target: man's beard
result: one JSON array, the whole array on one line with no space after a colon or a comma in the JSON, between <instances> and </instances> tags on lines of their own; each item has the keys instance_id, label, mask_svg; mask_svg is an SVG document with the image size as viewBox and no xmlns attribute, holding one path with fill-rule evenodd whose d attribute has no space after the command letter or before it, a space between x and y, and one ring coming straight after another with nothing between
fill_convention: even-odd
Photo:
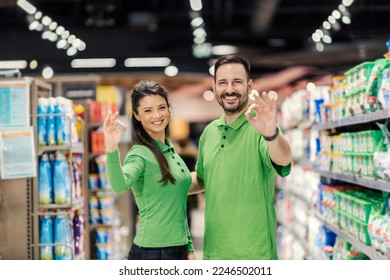
<instances>
[{"instance_id":1,"label":"man's beard","mask_svg":"<svg viewBox=\"0 0 390 280\"><path fill-rule=\"evenodd\" d=\"M242 99L240 99L242 96L238 94L225 94L223 95L222 95L218 101L218 102L221 106L225 112L225 113L230 115L241 111L244 107L246 107L249 101L247 93L246 98ZM226 96L237 96L238 98L238 104L233 107L229 105L226 106L224 102L224 100L227 101L225 100L227 99L222 99Z\"/></svg>"}]
</instances>

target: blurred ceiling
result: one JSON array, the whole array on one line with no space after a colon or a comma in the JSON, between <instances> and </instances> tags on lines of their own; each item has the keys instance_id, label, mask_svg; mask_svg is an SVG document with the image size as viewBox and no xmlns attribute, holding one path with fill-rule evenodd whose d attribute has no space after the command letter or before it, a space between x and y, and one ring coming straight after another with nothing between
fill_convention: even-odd
<instances>
[{"instance_id":1,"label":"blurred ceiling","mask_svg":"<svg viewBox=\"0 0 390 280\"><path fill-rule=\"evenodd\" d=\"M0 0L0 60L9 60L24 59L28 61L37 59L39 67L34 70L27 68L21 72L28 74L40 72L43 66L50 65L56 73L63 73L152 72L163 72L164 68L126 68L122 62L129 57L169 57L174 65L182 72L194 72L207 74L213 58L217 57L204 46L230 45L235 46L240 54L245 56L251 61L253 73L261 74L278 71L291 66L304 65L317 67L330 72L341 71L364 61L380 58L387 52L386 41L390 39L390 0L355 0L347 9L346 15L350 15L351 24L343 24L340 18L329 32L333 42L325 45L324 51L318 52L311 38L316 29L321 28L323 23L341 3L341 0L258 0L202 0L202 11L192 11L189 0L145 0L141 1L115 0L29 0L37 9L86 43L86 49L71 57L66 55L66 51L57 49L56 43L41 39L42 32L28 30L33 17L16 5L17 0ZM116 66L112 68L71 69L71 61L75 58L116 58ZM191 20L200 15L204 21L203 27L207 34L205 44L194 53L194 38Z\"/></svg>"}]
</instances>

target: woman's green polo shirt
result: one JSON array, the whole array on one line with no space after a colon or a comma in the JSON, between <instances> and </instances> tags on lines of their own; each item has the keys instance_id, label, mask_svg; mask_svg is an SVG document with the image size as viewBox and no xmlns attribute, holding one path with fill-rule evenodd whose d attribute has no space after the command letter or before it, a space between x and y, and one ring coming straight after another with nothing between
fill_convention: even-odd
<instances>
[{"instance_id":1,"label":"woman's green polo shirt","mask_svg":"<svg viewBox=\"0 0 390 280\"><path fill-rule=\"evenodd\" d=\"M131 148L126 157L122 167L120 163L120 159L118 151L110 152L106 153L107 170L110 186L115 193L120 193L132 189L139 210L140 222L138 230L134 240L135 244L142 247L163 247L178 246L188 244L187 251L193 251L192 239L189 233L186 210L188 193L191 183L191 177L190 172L181 158L175 151L171 142L167 139L165 145L160 142L155 140L155 144L162 151L168 162L171 173L176 180L175 185L169 181L165 187L161 181L162 175L159 164L151 150L142 145L135 145Z\"/></svg>"},{"instance_id":2,"label":"woman's green polo shirt","mask_svg":"<svg viewBox=\"0 0 390 280\"><path fill-rule=\"evenodd\" d=\"M205 229L203 249L203 259L277 259L276 232L276 214L274 206L274 191L275 175L287 176L291 169L291 165L284 167L273 164L270 158L267 144L260 133L247 121L243 113L239 118L229 125L225 125L225 115L209 124L201 136L199 144L199 152L196 170L199 177L204 180L206 204L205 213Z\"/></svg>"}]
</instances>

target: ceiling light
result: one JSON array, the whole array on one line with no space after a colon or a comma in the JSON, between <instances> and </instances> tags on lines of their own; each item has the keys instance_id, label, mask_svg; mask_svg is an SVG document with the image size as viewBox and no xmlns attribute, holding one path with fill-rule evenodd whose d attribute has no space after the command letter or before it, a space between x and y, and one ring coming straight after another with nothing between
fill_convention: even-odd
<instances>
[{"instance_id":1,"label":"ceiling light","mask_svg":"<svg viewBox=\"0 0 390 280\"><path fill-rule=\"evenodd\" d=\"M66 40L62 39L58 41L56 45L57 48L60 49L65 49L68 45Z\"/></svg>"},{"instance_id":2,"label":"ceiling light","mask_svg":"<svg viewBox=\"0 0 390 280\"><path fill-rule=\"evenodd\" d=\"M125 67L164 67L168 66L171 62L170 58L164 57L149 57L147 58L127 58L124 63Z\"/></svg>"},{"instance_id":3,"label":"ceiling light","mask_svg":"<svg viewBox=\"0 0 390 280\"><path fill-rule=\"evenodd\" d=\"M202 10L202 4L201 0L190 0L190 5L192 10L194 11L198 11Z\"/></svg>"},{"instance_id":4,"label":"ceiling light","mask_svg":"<svg viewBox=\"0 0 390 280\"><path fill-rule=\"evenodd\" d=\"M39 11L34 14L34 18L38 20L41 19L43 14L41 14L43 13Z\"/></svg>"},{"instance_id":5,"label":"ceiling light","mask_svg":"<svg viewBox=\"0 0 390 280\"><path fill-rule=\"evenodd\" d=\"M72 44L72 43L76 38L76 36L72 34L73 35L71 35L67 38L67 42L70 44Z\"/></svg>"},{"instance_id":6,"label":"ceiling light","mask_svg":"<svg viewBox=\"0 0 390 280\"><path fill-rule=\"evenodd\" d=\"M50 32L49 36L48 40L49 38L49 41L54 42L58 40L58 35L56 33L52 32Z\"/></svg>"},{"instance_id":7,"label":"ceiling light","mask_svg":"<svg viewBox=\"0 0 390 280\"><path fill-rule=\"evenodd\" d=\"M168 77L173 77L177 75L179 70L178 69L177 67L171 65L171 66L166 67L164 71L165 75L170 76Z\"/></svg>"},{"instance_id":8,"label":"ceiling light","mask_svg":"<svg viewBox=\"0 0 390 280\"><path fill-rule=\"evenodd\" d=\"M21 8L26 12L29 14L34 14L36 11L37 10L36 7L29 2L25 0L18 0L17 3L17 5Z\"/></svg>"},{"instance_id":9,"label":"ceiling light","mask_svg":"<svg viewBox=\"0 0 390 280\"><path fill-rule=\"evenodd\" d=\"M37 68L38 64L37 60L32 60L29 65L30 69L34 70L35 69Z\"/></svg>"},{"instance_id":10,"label":"ceiling light","mask_svg":"<svg viewBox=\"0 0 390 280\"><path fill-rule=\"evenodd\" d=\"M29 30L32 30L30 31L35 30L36 30L39 24L39 22L37 21L32 21L29 25Z\"/></svg>"},{"instance_id":11,"label":"ceiling light","mask_svg":"<svg viewBox=\"0 0 390 280\"><path fill-rule=\"evenodd\" d=\"M74 47L69 47L66 52L68 56L72 56L76 54L77 53L77 49Z\"/></svg>"},{"instance_id":12,"label":"ceiling light","mask_svg":"<svg viewBox=\"0 0 390 280\"><path fill-rule=\"evenodd\" d=\"M25 69L27 66L27 61L23 60L9 60L7 61L0 61L0 69Z\"/></svg>"},{"instance_id":13,"label":"ceiling light","mask_svg":"<svg viewBox=\"0 0 390 280\"><path fill-rule=\"evenodd\" d=\"M42 74L43 78L48 79L52 78L54 74L54 72L52 68L47 66L47 67L44 68L42 72Z\"/></svg>"},{"instance_id":14,"label":"ceiling light","mask_svg":"<svg viewBox=\"0 0 390 280\"><path fill-rule=\"evenodd\" d=\"M206 40L206 38L204 37L195 37L193 40L194 43L199 45L200 44L204 43Z\"/></svg>"},{"instance_id":15,"label":"ceiling light","mask_svg":"<svg viewBox=\"0 0 390 280\"><path fill-rule=\"evenodd\" d=\"M207 36L207 34L204 28L198 28L193 31L193 35L196 37L203 37L203 38Z\"/></svg>"},{"instance_id":16,"label":"ceiling light","mask_svg":"<svg viewBox=\"0 0 390 280\"><path fill-rule=\"evenodd\" d=\"M321 39L319 35L315 33L313 33L312 36L312 40L315 42L320 42L320 38Z\"/></svg>"},{"instance_id":17,"label":"ceiling light","mask_svg":"<svg viewBox=\"0 0 390 280\"><path fill-rule=\"evenodd\" d=\"M50 17L46 16L44 16L41 21L43 25L48 26L49 26L52 21L52 19Z\"/></svg>"},{"instance_id":18,"label":"ceiling light","mask_svg":"<svg viewBox=\"0 0 390 280\"><path fill-rule=\"evenodd\" d=\"M79 39L77 38L72 41L72 46L76 48L80 47L82 41Z\"/></svg>"},{"instance_id":19,"label":"ceiling light","mask_svg":"<svg viewBox=\"0 0 390 280\"><path fill-rule=\"evenodd\" d=\"M328 19L328 21L332 24L336 23L336 19L332 16L329 16Z\"/></svg>"},{"instance_id":20,"label":"ceiling light","mask_svg":"<svg viewBox=\"0 0 390 280\"><path fill-rule=\"evenodd\" d=\"M349 5L353 5L351 4L355 1L353 0L344 0L342 1L342 5L344 5L346 7L351 6Z\"/></svg>"},{"instance_id":21,"label":"ceiling light","mask_svg":"<svg viewBox=\"0 0 390 280\"><path fill-rule=\"evenodd\" d=\"M76 48L80 51L84 51L86 48L86 43L80 40L81 41L79 46Z\"/></svg>"},{"instance_id":22,"label":"ceiling light","mask_svg":"<svg viewBox=\"0 0 390 280\"><path fill-rule=\"evenodd\" d=\"M66 29L62 26L58 26L56 29L57 36L58 34L60 36L65 30Z\"/></svg>"},{"instance_id":23,"label":"ceiling light","mask_svg":"<svg viewBox=\"0 0 390 280\"><path fill-rule=\"evenodd\" d=\"M230 45L217 45L212 47L212 53L215 55L226 55L233 54L237 53L238 50L237 47Z\"/></svg>"},{"instance_id":24,"label":"ceiling light","mask_svg":"<svg viewBox=\"0 0 390 280\"><path fill-rule=\"evenodd\" d=\"M324 35L322 38L322 40L324 43L331 44L332 43L332 39L331 36L328 35Z\"/></svg>"},{"instance_id":25,"label":"ceiling light","mask_svg":"<svg viewBox=\"0 0 390 280\"><path fill-rule=\"evenodd\" d=\"M194 18L191 22L192 27L196 28L197 27L198 27L204 23L204 21L202 17L198 17Z\"/></svg>"},{"instance_id":26,"label":"ceiling light","mask_svg":"<svg viewBox=\"0 0 390 280\"><path fill-rule=\"evenodd\" d=\"M203 93L203 98L207 101L213 101L215 97L214 92L210 90L208 90Z\"/></svg>"},{"instance_id":27,"label":"ceiling light","mask_svg":"<svg viewBox=\"0 0 390 280\"><path fill-rule=\"evenodd\" d=\"M324 21L322 25L323 25L324 29L328 29L327 30L331 29L331 25L328 21Z\"/></svg>"},{"instance_id":28,"label":"ceiling light","mask_svg":"<svg viewBox=\"0 0 390 280\"><path fill-rule=\"evenodd\" d=\"M316 49L321 52L324 51L324 45L320 43L317 43L316 45Z\"/></svg>"},{"instance_id":29,"label":"ceiling light","mask_svg":"<svg viewBox=\"0 0 390 280\"><path fill-rule=\"evenodd\" d=\"M66 39L70 36L70 32L66 30L63 32L62 31L61 37L62 39Z\"/></svg>"},{"instance_id":30,"label":"ceiling light","mask_svg":"<svg viewBox=\"0 0 390 280\"><path fill-rule=\"evenodd\" d=\"M72 68L111 68L115 66L117 61L113 58L92 58L90 59L76 59L72 60L71 65Z\"/></svg>"},{"instance_id":31,"label":"ceiling light","mask_svg":"<svg viewBox=\"0 0 390 280\"><path fill-rule=\"evenodd\" d=\"M55 30L57 28L58 24L55 22L51 22L49 26L50 31L51 30Z\"/></svg>"},{"instance_id":32,"label":"ceiling light","mask_svg":"<svg viewBox=\"0 0 390 280\"><path fill-rule=\"evenodd\" d=\"M340 11L336 10L335 9L332 13L332 16L336 19L340 19L341 18L341 14Z\"/></svg>"},{"instance_id":33,"label":"ceiling light","mask_svg":"<svg viewBox=\"0 0 390 280\"><path fill-rule=\"evenodd\" d=\"M342 19L341 19L344 24L351 24L351 18L347 16L343 16Z\"/></svg>"},{"instance_id":34,"label":"ceiling light","mask_svg":"<svg viewBox=\"0 0 390 280\"><path fill-rule=\"evenodd\" d=\"M323 30L319 29L318 28L315 32L321 39L324 35L324 34Z\"/></svg>"},{"instance_id":35,"label":"ceiling light","mask_svg":"<svg viewBox=\"0 0 390 280\"><path fill-rule=\"evenodd\" d=\"M214 71L215 67L213 64L210 68L209 66L209 71L210 75L214 76Z\"/></svg>"},{"instance_id":36,"label":"ceiling light","mask_svg":"<svg viewBox=\"0 0 390 280\"><path fill-rule=\"evenodd\" d=\"M344 5L340 4L338 7L339 11L344 12L346 11L346 7Z\"/></svg>"}]
</instances>

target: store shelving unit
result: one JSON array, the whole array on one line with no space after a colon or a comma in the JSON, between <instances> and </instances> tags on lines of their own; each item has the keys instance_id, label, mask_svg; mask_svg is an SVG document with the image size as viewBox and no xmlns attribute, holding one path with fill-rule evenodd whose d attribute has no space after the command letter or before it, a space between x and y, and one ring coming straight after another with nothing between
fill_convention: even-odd
<instances>
[{"instance_id":1,"label":"store shelving unit","mask_svg":"<svg viewBox=\"0 0 390 280\"><path fill-rule=\"evenodd\" d=\"M347 129L351 126L358 125L365 127L365 126L369 126L378 121L384 121L390 118L390 109L386 109L373 112L369 112L364 114L355 116L335 122L316 125L312 126L319 131L326 130L332 130L336 129L340 130ZM360 176L349 174L336 173L320 170L317 165L315 170L321 177L338 181L350 183L362 186L366 188L373 189L385 192L390 192L390 182L382 179ZM372 247L365 244L356 239L355 237L339 228L339 227L328 222L318 213L316 213L316 217L321 220L324 226L338 235L342 237L352 245L360 250L371 259L380 260L390 260L390 257L383 254Z\"/></svg>"},{"instance_id":2,"label":"store shelving unit","mask_svg":"<svg viewBox=\"0 0 390 280\"><path fill-rule=\"evenodd\" d=\"M79 197L74 200L71 192L71 202L68 204L49 204L45 205L39 204L39 189L38 185L39 171L35 177L16 179L9 179L1 181L0 228L0 256L4 259L40 259L40 247L43 246L40 242L40 219L43 215L56 216L58 211L70 214L79 209L84 209L85 205L85 197ZM26 84L27 92L25 98L29 108L29 125L33 128L34 136L34 149L35 161L38 165L40 156L45 153L52 153L58 151L66 152L69 156L67 157L68 163L72 162L73 153L83 154L84 150L82 138L80 143L71 143L68 145L44 146L39 146L37 141L38 137L37 129L38 117L44 117L37 114L37 105L39 97L48 97L52 96L52 86L48 83L38 79L28 78L12 79L21 84ZM72 259L85 259L86 255L83 252L76 256L72 249ZM80 185L82 193L85 193L85 176L82 174ZM73 178L72 165L73 164L69 164L70 174L70 178ZM73 248L73 244L74 240L71 240L71 244L67 245ZM49 246L63 245L65 244L49 244ZM84 236L84 240L88 241L88 236ZM87 223L85 217L83 223ZM85 245L90 242L84 242ZM55 114L52 116L60 116Z\"/></svg>"},{"instance_id":3,"label":"store shelving unit","mask_svg":"<svg viewBox=\"0 0 390 280\"><path fill-rule=\"evenodd\" d=\"M317 219L321 220L325 227L335 233L339 236L343 238L347 241L352 245L357 248L361 251L371 259L376 260L390 260L390 257L386 256L375 250L371 247L364 244L348 233L339 229L338 227L324 220L321 215L317 214Z\"/></svg>"},{"instance_id":4,"label":"store shelving unit","mask_svg":"<svg viewBox=\"0 0 390 280\"><path fill-rule=\"evenodd\" d=\"M313 129L318 130L328 130L336 128L340 128L359 124L366 124L368 123L390 118L390 109L383 109L385 110L381 110L373 112L368 112L364 114L360 115L331 122L332 123L326 123L313 125Z\"/></svg>"},{"instance_id":5,"label":"store shelving unit","mask_svg":"<svg viewBox=\"0 0 390 280\"><path fill-rule=\"evenodd\" d=\"M84 209L83 215L86 215L85 207L86 179L85 174L81 174L81 186L82 196L77 198L73 198L72 187L70 195L71 199L69 204L53 204L43 205L39 204L38 176L31 179L32 191L32 209L31 214L33 227L32 238L32 253L33 259L39 259L39 249L43 245L39 243L40 229L40 216L47 215L53 216L57 215L57 211L65 211L69 215L79 209ZM36 143L37 159L37 163L39 162L39 158L43 153L61 151L68 153L67 159L69 164L73 161L73 154L78 153L84 156L84 150L85 137L83 137L79 143L72 143L71 141L69 145L39 146ZM36 79L33 80L36 85L36 89L32 91L31 102L31 108L32 118L31 122L37 139L38 132L37 131L37 121L39 116L50 116L48 115L37 115L37 103L38 97L47 97L51 96L52 86L49 84ZM88 250L84 247L83 252L76 256L72 249L72 259L84 259L88 256L84 253ZM88 244L88 236L84 234L84 246ZM73 174L73 168L71 163L69 165L70 175ZM84 229L88 222L86 218L84 218ZM51 244L54 246L60 244ZM55 114L52 116L59 116ZM74 178L71 175L70 178Z\"/></svg>"},{"instance_id":6,"label":"store shelving unit","mask_svg":"<svg viewBox=\"0 0 390 280\"><path fill-rule=\"evenodd\" d=\"M320 174L323 177L350 183L362 186L369 188L387 192L390 192L390 182L380 179L365 177L361 177L354 175L345 174L328 172L326 171L316 170L316 172Z\"/></svg>"}]
</instances>

